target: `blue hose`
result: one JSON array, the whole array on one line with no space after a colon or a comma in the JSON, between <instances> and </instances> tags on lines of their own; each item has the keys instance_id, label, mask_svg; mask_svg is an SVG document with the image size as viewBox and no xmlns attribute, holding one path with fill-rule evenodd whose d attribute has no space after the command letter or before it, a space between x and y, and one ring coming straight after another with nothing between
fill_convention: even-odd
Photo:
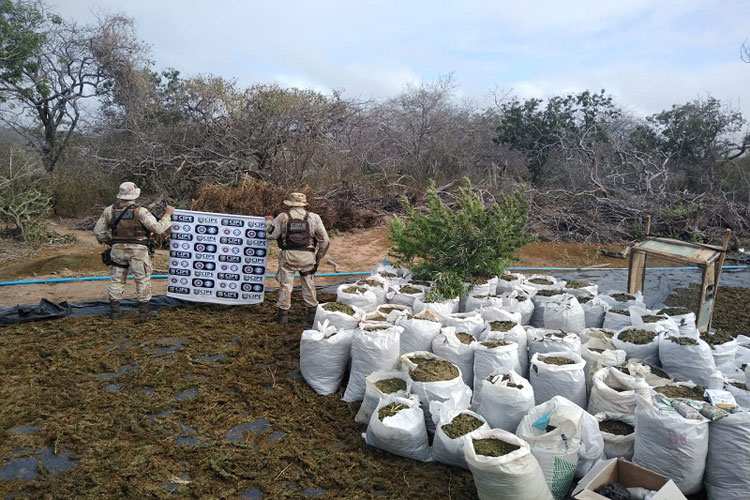
<instances>
[{"instance_id":1,"label":"blue hose","mask_svg":"<svg viewBox=\"0 0 750 500\"><path fill-rule=\"evenodd\" d=\"M67 283L75 282L98 281L105 281L111 278L108 276L94 276L90 277L64 278L11 281L4 281L0 282L0 286ZM626 270L629 268L623 267L616 268L558 267L549 268L541 267L510 267L508 271L538 271L561 272L565 271L590 272L599 271ZM359 272L321 273L314 275L317 277L337 277L371 275L370 271L361 271ZM647 268L650 270L697 270L700 268L692 266L693 267L661 267ZM731 266L723 266L722 270L745 270L750 269L750 266L743 266L733 265ZM170 276L166 274L152 275L152 279L166 279ZM267 274L266 278L275 278L277 274ZM132 274L127 277L132 279Z\"/></svg>"}]
</instances>

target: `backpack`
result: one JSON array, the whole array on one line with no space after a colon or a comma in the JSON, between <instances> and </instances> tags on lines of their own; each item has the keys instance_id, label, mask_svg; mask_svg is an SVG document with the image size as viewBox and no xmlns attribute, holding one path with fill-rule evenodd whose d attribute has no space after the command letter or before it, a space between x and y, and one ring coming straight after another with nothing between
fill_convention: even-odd
<instances>
[{"instance_id":1,"label":"backpack","mask_svg":"<svg viewBox=\"0 0 750 500\"><path fill-rule=\"evenodd\" d=\"M293 219L290 212L286 211L287 216L286 229L279 241L280 248L284 250L302 250L315 251L314 244L311 237L311 229L309 221L309 212L306 212L304 219Z\"/></svg>"}]
</instances>

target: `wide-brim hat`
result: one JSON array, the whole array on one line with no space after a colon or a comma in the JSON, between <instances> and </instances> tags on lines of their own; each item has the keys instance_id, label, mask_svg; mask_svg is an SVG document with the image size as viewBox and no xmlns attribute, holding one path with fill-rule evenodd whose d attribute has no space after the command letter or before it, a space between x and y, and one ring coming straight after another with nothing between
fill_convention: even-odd
<instances>
[{"instance_id":1,"label":"wide-brim hat","mask_svg":"<svg viewBox=\"0 0 750 500\"><path fill-rule=\"evenodd\" d=\"M305 193L294 192L289 195L288 199L284 200L283 203L288 206L293 207L303 207L308 205Z\"/></svg>"},{"instance_id":2,"label":"wide-brim hat","mask_svg":"<svg viewBox=\"0 0 750 500\"><path fill-rule=\"evenodd\" d=\"M119 190L117 197L118 199L127 200L133 200L137 199L140 195L141 191L133 182L125 182L120 185Z\"/></svg>"}]
</instances>

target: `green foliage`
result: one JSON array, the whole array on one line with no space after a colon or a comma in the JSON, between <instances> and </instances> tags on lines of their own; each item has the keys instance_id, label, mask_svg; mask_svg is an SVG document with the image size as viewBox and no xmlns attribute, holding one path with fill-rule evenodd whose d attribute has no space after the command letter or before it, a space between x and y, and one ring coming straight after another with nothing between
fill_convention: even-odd
<instances>
[{"instance_id":1,"label":"green foliage","mask_svg":"<svg viewBox=\"0 0 750 500\"><path fill-rule=\"evenodd\" d=\"M411 267L416 278L434 280L436 284L432 295L428 300L441 296L447 298L465 294L464 282L474 278L489 278L503 273L514 257L515 251L533 239L524 231L528 220L528 203L520 190L501 196L498 203L485 207L481 199L473 192L471 182L465 177L458 190L456 203L450 206L440 201L433 181L426 194L426 213L420 213L407 199L402 200L407 214L402 218L394 217L390 223L391 239L394 244L390 254L399 264Z\"/></svg>"},{"instance_id":2,"label":"green foliage","mask_svg":"<svg viewBox=\"0 0 750 500\"><path fill-rule=\"evenodd\" d=\"M621 117L621 112L613 102L613 98L602 90L598 94L587 91L581 93L550 97L545 103L541 99L514 100L502 106L502 118L496 130L498 136L493 140L498 144L505 144L518 151L526 158L533 182L538 182L549 159L559 146L569 142L576 144L580 142L587 146L595 142L606 142L610 139L604 125Z\"/></svg>"}]
</instances>

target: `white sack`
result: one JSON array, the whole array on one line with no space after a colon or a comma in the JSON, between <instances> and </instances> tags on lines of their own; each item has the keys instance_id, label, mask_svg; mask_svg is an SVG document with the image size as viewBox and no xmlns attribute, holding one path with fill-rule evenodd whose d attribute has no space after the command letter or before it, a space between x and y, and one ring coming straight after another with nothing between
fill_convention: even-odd
<instances>
[{"instance_id":1,"label":"white sack","mask_svg":"<svg viewBox=\"0 0 750 500\"><path fill-rule=\"evenodd\" d=\"M584 312L584 317L586 328L600 328L603 326L605 317L608 310L611 308L608 303L596 296L589 298L579 298L579 302Z\"/></svg>"},{"instance_id":2,"label":"white sack","mask_svg":"<svg viewBox=\"0 0 750 500\"><path fill-rule=\"evenodd\" d=\"M579 333L586 327L585 322L585 315L583 309L575 297L568 294L564 294L556 301L547 303L543 315L544 327L547 329L553 329L573 333Z\"/></svg>"},{"instance_id":3,"label":"white sack","mask_svg":"<svg viewBox=\"0 0 750 500\"><path fill-rule=\"evenodd\" d=\"M521 285L524 283L525 279L524 275L516 273L507 273L497 279L498 281L495 293L499 295L507 292L511 292L515 290L521 290Z\"/></svg>"},{"instance_id":4,"label":"white sack","mask_svg":"<svg viewBox=\"0 0 750 500\"><path fill-rule=\"evenodd\" d=\"M316 393L323 395L331 394L337 391L345 374L350 355L354 330L338 330L324 322L320 330L305 330L302 334L300 344L300 371L304 379Z\"/></svg>"},{"instance_id":5,"label":"white sack","mask_svg":"<svg viewBox=\"0 0 750 500\"><path fill-rule=\"evenodd\" d=\"M645 363L660 366L659 347L659 336L655 334L652 341L646 344L637 344L620 340L621 335L632 328L628 327L617 332L612 340L615 347L626 352L628 358L635 358L643 361Z\"/></svg>"},{"instance_id":6,"label":"white sack","mask_svg":"<svg viewBox=\"0 0 750 500\"><path fill-rule=\"evenodd\" d=\"M397 324L400 319L405 316L412 313L412 308L403 305L393 304L381 304L376 309L376 314L382 317L381 321L386 321L390 323Z\"/></svg>"},{"instance_id":7,"label":"white sack","mask_svg":"<svg viewBox=\"0 0 750 500\"><path fill-rule=\"evenodd\" d=\"M587 386L590 390L592 386L591 380L594 373L603 367L620 366L624 364L627 356L624 350L615 349L611 339L592 338L582 345L581 350L581 355L586 364L584 371L586 375Z\"/></svg>"},{"instance_id":8,"label":"white sack","mask_svg":"<svg viewBox=\"0 0 750 500\"><path fill-rule=\"evenodd\" d=\"M705 341L698 339L696 345L681 345L670 340L676 337L664 334L659 337L659 357L663 368L678 381L690 381L708 388L711 380L711 375L716 369L711 349Z\"/></svg>"},{"instance_id":9,"label":"white sack","mask_svg":"<svg viewBox=\"0 0 750 500\"><path fill-rule=\"evenodd\" d=\"M468 295L492 295L496 294L498 283L498 276L490 279L483 283L471 285L468 291Z\"/></svg>"},{"instance_id":10,"label":"white sack","mask_svg":"<svg viewBox=\"0 0 750 500\"><path fill-rule=\"evenodd\" d=\"M611 342L614 336L615 332L601 328L590 327L583 330L579 335L582 345L592 339L596 339ZM614 344L611 344L611 349L615 349Z\"/></svg>"},{"instance_id":11,"label":"white sack","mask_svg":"<svg viewBox=\"0 0 750 500\"><path fill-rule=\"evenodd\" d=\"M592 381L591 392L588 405L588 412L592 414L605 413L628 415L632 416L635 411L636 401L635 401L637 381L635 377L628 375L613 367L599 369L593 376Z\"/></svg>"},{"instance_id":12,"label":"white sack","mask_svg":"<svg viewBox=\"0 0 750 500\"><path fill-rule=\"evenodd\" d=\"M517 343L518 348L518 357L520 370L518 373L525 377L528 370L528 340L526 331L519 323L511 321L513 324L512 328L502 330L509 325L504 322L488 322L480 337L481 341L494 339ZM499 330L492 328L500 328Z\"/></svg>"},{"instance_id":13,"label":"white sack","mask_svg":"<svg viewBox=\"0 0 750 500\"><path fill-rule=\"evenodd\" d=\"M546 307L551 303L559 301L564 295L563 291L559 290L555 294L550 296L537 294L532 297L532 301L534 306L534 310L528 324L534 327L539 328L544 327L544 315Z\"/></svg>"},{"instance_id":14,"label":"white sack","mask_svg":"<svg viewBox=\"0 0 750 500\"><path fill-rule=\"evenodd\" d=\"M545 481L545 477L538 461L532 453L529 444L511 433L498 429L492 429L472 432L468 437L465 448L465 459L472 473L478 496L480 500L551 500L553 497ZM501 457L489 457L476 454L473 444L473 439L498 439L521 447L519 449Z\"/></svg>"},{"instance_id":15,"label":"white sack","mask_svg":"<svg viewBox=\"0 0 750 500\"><path fill-rule=\"evenodd\" d=\"M402 328L385 323L379 324L388 328L384 330L367 331L370 327L379 325L375 324L364 326L356 331L353 337L351 355L352 359L350 375L346 390L342 399L347 402L359 401L364 398L366 377L376 370L392 370L397 367L399 358L399 340Z\"/></svg>"},{"instance_id":16,"label":"white sack","mask_svg":"<svg viewBox=\"0 0 750 500\"><path fill-rule=\"evenodd\" d=\"M432 353L424 351L419 351L401 355L401 369L410 376L412 382L411 391L417 395L424 411L428 432L434 432L434 423L429 410L430 402L435 401L441 402L450 401L455 409L468 409L471 399L472 391L463 381L462 376L458 367L458 375L450 380L427 382L420 382L411 378L411 374L418 366L409 358L421 358L444 359Z\"/></svg>"},{"instance_id":17,"label":"white sack","mask_svg":"<svg viewBox=\"0 0 750 500\"><path fill-rule=\"evenodd\" d=\"M512 370L507 371L495 370L488 377L481 381L481 386L475 388L475 392L481 392L481 402L478 409L478 413L483 416L491 427L505 430L511 432L515 432L521 420L535 405L533 388L527 380Z\"/></svg>"},{"instance_id":18,"label":"white sack","mask_svg":"<svg viewBox=\"0 0 750 500\"><path fill-rule=\"evenodd\" d=\"M641 292L639 292L634 295L623 292L611 290L607 294L599 295L600 298L610 304L611 308L626 310L631 307L635 307L646 308L645 304L643 300L643 296ZM613 296L616 295L623 295L631 298L622 297L626 300L619 300Z\"/></svg>"},{"instance_id":19,"label":"white sack","mask_svg":"<svg viewBox=\"0 0 750 500\"><path fill-rule=\"evenodd\" d=\"M372 414L367 430L363 437L367 444L396 455L424 462L432 461L423 413L416 398L406 398L394 396L387 396L381 400L376 409ZM381 421L378 413L381 408L392 403L399 403L408 407Z\"/></svg>"},{"instance_id":20,"label":"white sack","mask_svg":"<svg viewBox=\"0 0 750 500\"><path fill-rule=\"evenodd\" d=\"M490 427L482 416L469 410L463 409L449 409L434 402L431 405L431 412L434 419L437 413L438 418L435 423L436 429L432 447L432 456L435 461L463 468L468 469L464 453L464 448L469 438L469 433L456 438L452 438L445 434L442 427L451 423L456 416L463 415L469 415L481 421L482 425L474 431L489 430Z\"/></svg>"},{"instance_id":21,"label":"white sack","mask_svg":"<svg viewBox=\"0 0 750 500\"><path fill-rule=\"evenodd\" d=\"M543 354L535 353L531 360L530 369L530 382L534 390L536 404L541 404L551 399L555 396L561 396L583 408L587 406L587 396L585 376L583 371L585 364L580 355L567 351L562 351ZM576 362L572 364L559 366L545 363L541 359L548 357L559 357L568 358Z\"/></svg>"},{"instance_id":22,"label":"white sack","mask_svg":"<svg viewBox=\"0 0 750 500\"><path fill-rule=\"evenodd\" d=\"M701 491L709 442L709 422L706 418L688 420L675 411L660 411L649 398L638 395L636 399L635 423L636 433L633 461L636 464L672 479L685 495L693 494Z\"/></svg>"},{"instance_id":23,"label":"white sack","mask_svg":"<svg viewBox=\"0 0 750 500\"><path fill-rule=\"evenodd\" d=\"M696 318L695 313L691 312L684 314L669 315L671 314L668 314L676 308L665 308L658 312L661 314L667 314L672 320L676 322L680 330L680 336L689 336L694 338L699 335L696 324Z\"/></svg>"},{"instance_id":24,"label":"white sack","mask_svg":"<svg viewBox=\"0 0 750 500\"><path fill-rule=\"evenodd\" d=\"M485 307L481 309L481 316L486 321L513 321L520 324L522 320L521 314L517 312L513 312L504 308L501 301L491 306Z\"/></svg>"},{"instance_id":25,"label":"white sack","mask_svg":"<svg viewBox=\"0 0 750 500\"><path fill-rule=\"evenodd\" d=\"M523 418L518 427L516 433L518 437L529 443L532 454L536 457L541 467L547 484L556 500L561 500L568 492L573 481L579 457L579 452L581 445L581 428L583 412L562 397L557 397L534 408ZM546 432L547 425L555 426L554 430Z\"/></svg>"},{"instance_id":26,"label":"white sack","mask_svg":"<svg viewBox=\"0 0 750 500\"><path fill-rule=\"evenodd\" d=\"M389 395L403 397L407 397L411 391L411 381L402 371L383 371L379 370L372 373L366 377L366 387L364 397L358 413L355 417L355 421L364 424L368 423L373 412L381 399ZM406 385L406 389L397 391L389 394L383 393L375 384L380 381L397 378L404 380Z\"/></svg>"},{"instance_id":27,"label":"white sack","mask_svg":"<svg viewBox=\"0 0 750 500\"><path fill-rule=\"evenodd\" d=\"M352 330L357 328L361 319L365 312L355 306L350 306L354 311L354 315L350 315L337 311L328 311L323 307L327 304L319 304L317 308L313 323L316 328L320 325L326 322L339 330Z\"/></svg>"},{"instance_id":28,"label":"white sack","mask_svg":"<svg viewBox=\"0 0 750 500\"><path fill-rule=\"evenodd\" d=\"M394 304L405 305L413 308L416 299L423 299L429 287L408 283L402 285L397 287L391 292L389 292L387 296L390 303ZM405 293L401 292L402 289L409 290L412 288L422 290L417 293Z\"/></svg>"},{"instance_id":29,"label":"white sack","mask_svg":"<svg viewBox=\"0 0 750 500\"><path fill-rule=\"evenodd\" d=\"M490 339L492 340L482 342L476 345L474 353L474 377L472 387L481 388L482 381L486 379L490 374L496 370L500 370L504 372L514 371L518 374L521 370L518 359L518 347L515 343ZM477 391L474 395L472 402L472 409L478 409L481 402L481 393ZM490 347L486 344L496 342L504 342L507 344L494 347Z\"/></svg>"},{"instance_id":30,"label":"white sack","mask_svg":"<svg viewBox=\"0 0 750 500\"><path fill-rule=\"evenodd\" d=\"M712 355L716 366L722 365L729 362L733 362L736 356L737 350L737 343L736 339L733 339L728 342L721 344L710 345Z\"/></svg>"},{"instance_id":31,"label":"white sack","mask_svg":"<svg viewBox=\"0 0 750 500\"><path fill-rule=\"evenodd\" d=\"M748 450L750 450L750 414L746 411L741 411L711 423L709 429L708 452L704 480L704 484L709 500L746 500L750 494L750 460L748 460Z\"/></svg>"},{"instance_id":32,"label":"white sack","mask_svg":"<svg viewBox=\"0 0 750 500\"><path fill-rule=\"evenodd\" d=\"M455 328L451 327L444 327L437 336L433 339L432 350L434 354L454 363L461 371L462 377L465 384L471 387L473 380L474 353L477 345L476 339L467 344L463 343L458 337Z\"/></svg>"},{"instance_id":33,"label":"white sack","mask_svg":"<svg viewBox=\"0 0 750 500\"><path fill-rule=\"evenodd\" d=\"M610 308L605 314L604 320L601 326L605 329L616 331L632 327L632 321L627 309ZM628 314L623 314L618 311L628 312Z\"/></svg>"},{"instance_id":34,"label":"white sack","mask_svg":"<svg viewBox=\"0 0 750 500\"><path fill-rule=\"evenodd\" d=\"M503 293L500 297L502 301L502 307L506 310L512 312L521 314L521 324L524 325L529 323L533 314L534 306L531 296L521 291L514 291Z\"/></svg>"},{"instance_id":35,"label":"white sack","mask_svg":"<svg viewBox=\"0 0 750 500\"><path fill-rule=\"evenodd\" d=\"M413 308L416 315L425 310L429 310L435 312L438 316L443 317L459 312L459 304L460 300L458 297L450 299L441 300L432 302L428 302L423 298L418 297L414 300Z\"/></svg>"},{"instance_id":36,"label":"white sack","mask_svg":"<svg viewBox=\"0 0 750 500\"><path fill-rule=\"evenodd\" d=\"M438 335L441 329L441 323L426 319L422 319L415 317L404 316L399 319L397 324L403 329L400 342L400 354L403 354L416 351L431 351L434 338Z\"/></svg>"},{"instance_id":37,"label":"white sack","mask_svg":"<svg viewBox=\"0 0 750 500\"><path fill-rule=\"evenodd\" d=\"M564 292L573 295L577 297L594 296L598 295L598 285L590 282L579 281L568 281L563 289ZM585 282L587 285L583 286Z\"/></svg>"},{"instance_id":38,"label":"white sack","mask_svg":"<svg viewBox=\"0 0 750 500\"><path fill-rule=\"evenodd\" d=\"M454 327L457 332L464 332L469 333L478 338L485 326L485 322L479 311L469 311L471 312L459 313L455 313L441 317L443 325L447 327Z\"/></svg>"},{"instance_id":39,"label":"white sack","mask_svg":"<svg viewBox=\"0 0 750 500\"><path fill-rule=\"evenodd\" d=\"M351 284L342 284L337 289L337 302L357 307L366 313L373 312L379 304L377 295L368 287Z\"/></svg>"},{"instance_id":40,"label":"white sack","mask_svg":"<svg viewBox=\"0 0 750 500\"><path fill-rule=\"evenodd\" d=\"M633 327L653 331L658 333L667 332L676 336L680 336L680 329L676 322L666 315L660 315L646 309L632 306L629 310Z\"/></svg>"},{"instance_id":41,"label":"white sack","mask_svg":"<svg viewBox=\"0 0 750 500\"><path fill-rule=\"evenodd\" d=\"M356 286L362 286L367 288L376 295L377 303L379 305L385 304L387 300L386 296L389 286L388 280L379 275L371 275L356 282Z\"/></svg>"},{"instance_id":42,"label":"white sack","mask_svg":"<svg viewBox=\"0 0 750 500\"><path fill-rule=\"evenodd\" d=\"M738 387L733 384L742 384L747 382L735 380L727 380L725 384L724 389L731 393L734 397L737 404L741 407L748 409L750 409L750 392L746 388Z\"/></svg>"},{"instance_id":43,"label":"white sack","mask_svg":"<svg viewBox=\"0 0 750 500\"><path fill-rule=\"evenodd\" d=\"M604 454L607 459L620 458L631 461L634 453L635 436L635 432L627 435L617 435L601 431L604 444ZM615 413L597 413L595 416L598 422L609 420L615 420L634 425L634 417L631 415L623 415Z\"/></svg>"},{"instance_id":44,"label":"white sack","mask_svg":"<svg viewBox=\"0 0 750 500\"><path fill-rule=\"evenodd\" d=\"M561 290L565 285L567 283L563 280L558 280L552 276L535 274L530 276L525 279L523 284L527 287L538 290ZM533 280L545 280L551 284L534 283Z\"/></svg>"},{"instance_id":45,"label":"white sack","mask_svg":"<svg viewBox=\"0 0 750 500\"><path fill-rule=\"evenodd\" d=\"M580 337L574 333L567 333L553 330L537 329L532 331L533 337L529 344L529 359L536 353L544 354L544 353L565 351L580 354L581 350L581 346Z\"/></svg>"},{"instance_id":46,"label":"white sack","mask_svg":"<svg viewBox=\"0 0 750 500\"><path fill-rule=\"evenodd\" d=\"M463 305L465 312L469 312L480 311L484 308L494 306L502 309L502 302L501 298L493 295L470 295L467 296Z\"/></svg>"}]
</instances>

